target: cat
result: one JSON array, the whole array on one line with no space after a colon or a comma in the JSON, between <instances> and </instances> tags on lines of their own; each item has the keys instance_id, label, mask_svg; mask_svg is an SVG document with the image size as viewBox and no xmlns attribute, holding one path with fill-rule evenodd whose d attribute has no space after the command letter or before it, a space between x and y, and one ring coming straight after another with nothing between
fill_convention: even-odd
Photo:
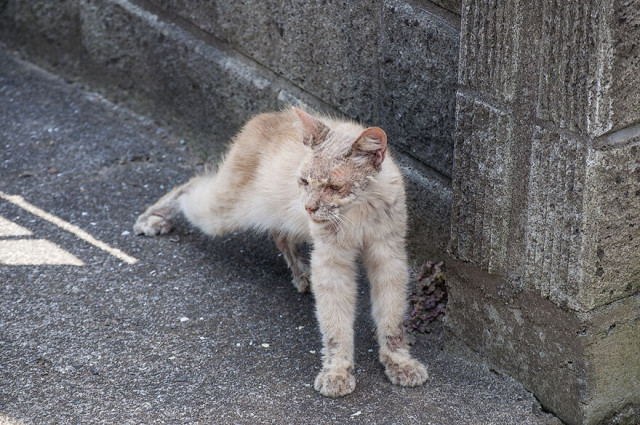
<instances>
[{"instance_id":1,"label":"cat","mask_svg":"<svg viewBox=\"0 0 640 425\"><path fill-rule=\"evenodd\" d=\"M294 286L301 292L312 292L316 301L316 314L322 336L322 369L315 379L314 388L324 396L339 397L355 390L354 363L354 324L357 295L357 258L361 257L369 279L373 315L379 347L379 358L388 377L395 385L418 386L428 379L427 368L410 355L403 327L408 279L408 268L405 249L406 215L405 195L402 175L387 151L387 135L378 127L365 128L354 122L314 115L292 106L276 113L260 114L251 119L234 138L229 151L217 170L193 178L187 183L172 190L141 214L134 226L134 233L151 236L170 232L174 216L181 213L194 225L208 235L217 236L230 232L250 229L271 233L292 273ZM310 265L302 257L298 245L308 241L312 246Z\"/></svg>"}]
</instances>

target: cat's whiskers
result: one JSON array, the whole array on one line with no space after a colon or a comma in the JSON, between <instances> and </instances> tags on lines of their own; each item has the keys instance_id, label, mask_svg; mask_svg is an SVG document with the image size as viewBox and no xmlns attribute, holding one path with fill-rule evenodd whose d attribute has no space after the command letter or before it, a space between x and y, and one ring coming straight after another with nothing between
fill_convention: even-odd
<instances>
[{"instance_id":1,"label":"cat's whiskers","mask_svg":"<svg viewBox=\"0 0 640 425\"><path fill-rule=\"evenodd\" d=\"M344 219L338 214L332 215L330 216L330 220L335 232L338 243L342 244L345 240L346 232L344 231L345 223Z\"/></svg>"},{"instance_id":2,"label":"cat's whiskers","mask_svg":"<svg viewBox=\"0 0 640 425\"><path fill-rule=\"evenodd\" d=\"M347 224L353 226L353 222L347 217L339 212L335 212L337 213L331 215L331 220L338 233L345 233L344 231Z\"/></svg>"},{"instance_id":3,"label":"cat's whiskers","mask_svg":"<svg viewBox=\"0 0 640 425\"><path fill-rule=\"evenodd\" d=\"M344 222L346 222L350 225L353 226L354 224L345 214L339 213L337 215L344 225Z\"/></svg>"},{"instance_id":4,"label":"cat's whiskers","mask_svg":"<svg viewBox=\"0 0 640 425\"><path fill-rule=\"evenodd\" d=\"M336 233L340 233L342 229L342 224L338 216L334 214L330 214L328 217L329 222L336 232Z\"/></svg>"}]
</instances>

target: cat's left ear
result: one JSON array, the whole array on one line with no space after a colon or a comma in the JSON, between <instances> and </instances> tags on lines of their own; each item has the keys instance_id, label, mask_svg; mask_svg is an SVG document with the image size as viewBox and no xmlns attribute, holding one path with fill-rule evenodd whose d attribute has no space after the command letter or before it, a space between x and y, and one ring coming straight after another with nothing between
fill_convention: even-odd
<instances>
[{"instance_id":1,"label":"cat's left ear","mask_svg":"<svg viewBox=\"0 0 640 425\"><path fill-rule=\"evenodd\" d=\"M387 146L387 137L385 132L379 127L369 127L359 137L353 145L351 156L353 159L365 162L373 166L377 169L380 167L385 158Z\"/></svg>"},{"instance_id":2,"label":"cat's left ear","mask_svg":"<svg viewBox=\"0 0 640 425\"><path fill-rule=\"evenodd\" d=\"M314 148L322 142L324 141L329 132L329 128L319 120L302 110L297 108L293 107L307 133L303 140L304 144L312 148Z\"/></svg>"}]
</instances>

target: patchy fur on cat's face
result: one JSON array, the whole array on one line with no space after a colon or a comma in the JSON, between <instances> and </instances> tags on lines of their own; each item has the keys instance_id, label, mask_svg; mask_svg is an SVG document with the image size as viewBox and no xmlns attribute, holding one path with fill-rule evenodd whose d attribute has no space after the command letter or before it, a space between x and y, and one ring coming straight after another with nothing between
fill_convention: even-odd
<instances>
[{"instance_id":1,"label":"patchy fur on cat's face","mask_svg":"<svg viewBox=\"0 0 640 425\"><path fill-rule=\"evenodd\" d=\"M347 159L336 159L332 161L314 154L311 160L302 166L299 173L298 182L301 197L305 208L312 220L317 222L330 221L336 222L340 220L342 215L351 207L358 197L358 192L366 187L367 175L360 170L354 169Z\"/></svg>"},{"instance_id":2,"label":"patchy fur on cat's face","mask_svg":"<svg viewBox=\"0 0 640 425\"><path fill-rule=\"evenodd\" d=\"M296 110L307 132L303 142L313 150L309 158L301 167L298 174L298 181L301 199L307 212L314 222L331 222L339 226L344 220L343 214L355 205L371 179L379 172L386 153L386 135L381 129L374 127L364 130L360 136L355 138L333 131L320 121L300 110Z\"/></svg>"}]
</instances>

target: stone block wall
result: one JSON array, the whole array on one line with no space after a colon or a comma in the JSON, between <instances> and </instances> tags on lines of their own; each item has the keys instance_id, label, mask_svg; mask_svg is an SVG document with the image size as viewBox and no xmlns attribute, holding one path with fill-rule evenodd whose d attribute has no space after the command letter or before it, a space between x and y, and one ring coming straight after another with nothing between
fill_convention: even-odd
<instances>
[{"instance_id":1,"label":"stone block wall","mask_svg":"<svg viewBox=\"0 0 640 425\"><path fill-rule=\"evenodd\" d=\"M54 3L46 0L0 0L0 40L22 51L31 60L75 80L82 80L108 97L167 123L205 154L216 158L224 149L228 140L251 115L299 103L328 114L341 115L384 128L407 178L410 201L410 249L416 261L443 257L449 235L449 228L459 33L459 4L458 0L424 1L371 0L362 2L334 1L274 1L126 0L62 0Z\"/></svg>"},{"instance_id":2,"label":"stone block wall","mask_svg":"<svg viewBox=\"0 0 640 425\"><path fill-rule=\"evenodd\" d=\"M569 424L632 423L640 422L640 60L640 44L628 40L640 40L640 2L619 0L572 2L541 0L531 3L464 0L462 11L461 49L453 191L449 305L446 325L452 339L462 339L492 367L513 375L534 392L544 405Z\"/></svg>"}]
</instances>

